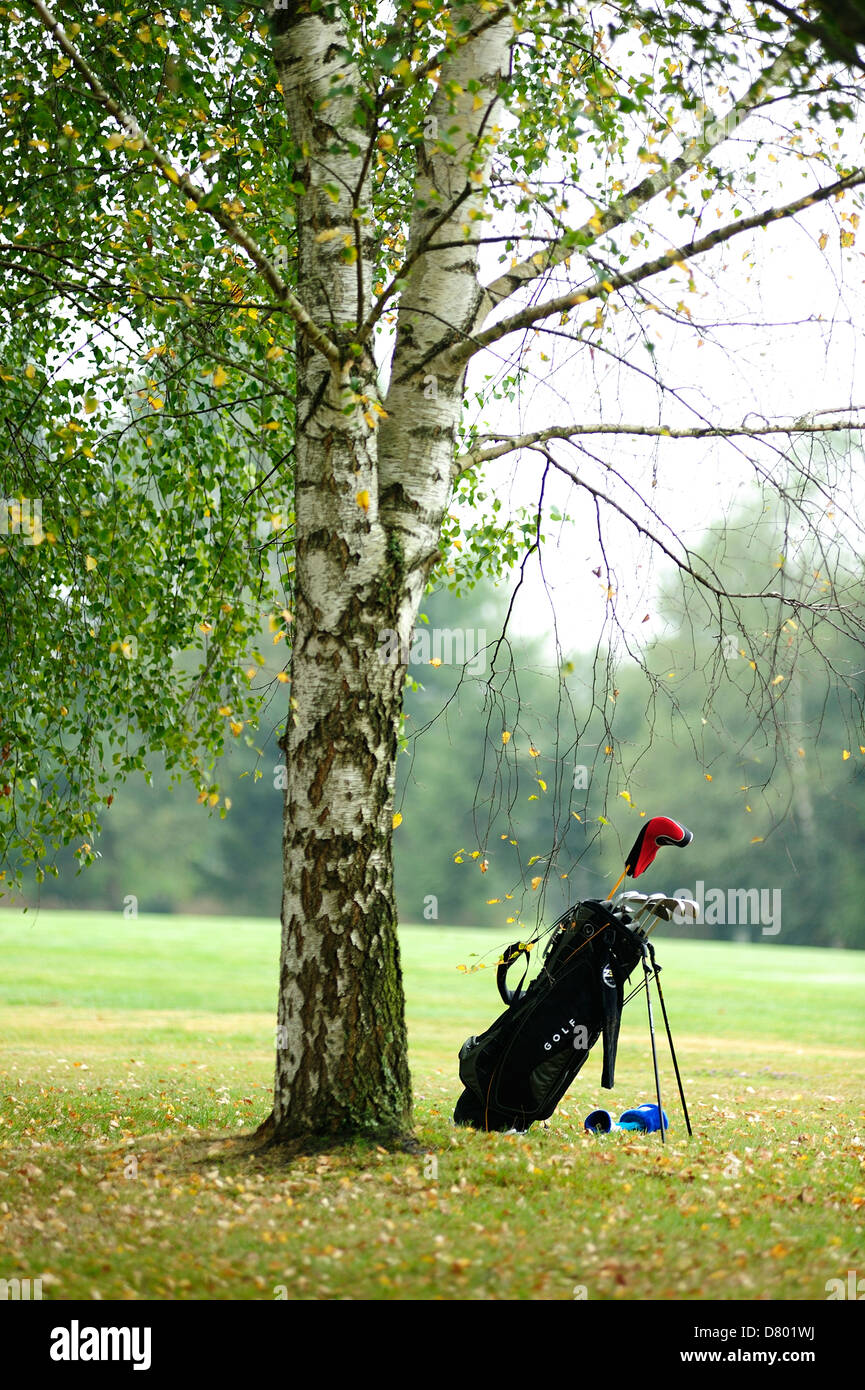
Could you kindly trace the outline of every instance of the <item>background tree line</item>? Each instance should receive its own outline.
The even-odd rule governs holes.
[[[615,653],[609,646],[552,658],[547,635],[512,637],[518,606],[504,632],[513,575],[499,587],[464,580],[427,596],[414,650],[397,789],[396,872],[402,922],[488,926],[504,939],[525,935],[581,897],[605,897],[644,814],[672,814],[693,829],[696,840],[686,856],[662,855],[639,889],[780,889],[784,924],[778,936],[764,936],[755,922],[666,928],[680,935],[771,939],[787,943],[865,948],[862,912],[865,752],[858,711],[863,692],[862,666],[849,636],[790,618],[775,600],[743,603],[738,623],[715,619],[709,598],[701,612],[674,577],[665,580],[653,609],[655,634],[641,650]],[[39,901],[45,906],[276,916],[280,891],[280,812],[285,772],[275,705],[258,730],[231,738],[218,775],[229,813],[216,815],[187,788],[171,791],[166,773],[129,781],[106,814],[97,863],[79,874],[71,851],[58,857],[59,877],[46,879]],[[718,577],[754,591],[780,583],[812,599],[826,582],[812,542],[795,535],[780,503],[769,512],[756,495],[701,548]],[[849,574],[849,608],[863,610],[861,565],[852,553],[845,564],[842,517],[834,571]],[[817,640],[835,666],[832,693],[810,676]],[[592,695],[613,674],[614,699]],[[466,666],[449,665],[462,646]]]

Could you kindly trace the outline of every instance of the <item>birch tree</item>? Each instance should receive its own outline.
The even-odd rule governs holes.
[[[688,296],[731,244],[797,220],[825,236],[821,211],[847,209],[841,245],[853,247],[864,171],[844,143],[859,93],[850,71],[775,6],[606,6],[418,1],[389,9],[360,3],[201,4],[23,0],[0,7],[6,33],[0,247],[8,321],[3,333],[8,499],[40,498],[40,520],[6,541],[3,589],[12,695],[6,713],[6,858],[14,875],[28,860],[42,873],[53,842],[79,841],[82,864],[94,857],[98,822],[118,780],[158,752],[195,783],[199,800],[227,812],[212,762],[229,738],[249,736],[265,693],[286,699],[283,898],[274,1109],[265,1133],[277,1142],[360,1133],[396,1139],[411,1132],[411,1096],[393,884],[394,780],[409,643],[427,585],[459,570],[493,572],[539,543],[540,527],[502,509],[492,470],[504,459],[569,477],[598,511],[622,514],[702,591],[728,596],[623,478],[579,472],[561,449],[588,436],[723,439],[784,454],[796,438],[859,428],[855,404],[828,419],[775,420],[576,418],[565,398],[560,419],[502,428],[507,399],[520,390],[538,334],[574,353],[575,373],[588,380],[590,353],[616,352],[615,315],[693,322]],[[862,628],[833,594],[790,600],[796,610]],[[779,149],[798,180],[771,181]],[[261,651],[263,622],[286,660]]]

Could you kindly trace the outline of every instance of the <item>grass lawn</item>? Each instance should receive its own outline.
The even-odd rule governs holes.
[[[864,955],[761,944],[659,941],[665,993],[695,1134],[687,1140],[663,1033],[659,1042],[670,1137],[586,1136],[582,1118],[596,1106],[619,1111],[654,1096],[645,1004],[640,997],[625,1011],[614,1093],[600,1090],[600,1046],[551,1121],[522,1138],[453,1129],[450,1118],[459,1089],[456,1053],[468,1034],[481,1032],[499,1012],[492,969],[464,975],[456,967],[502,944],[482,930],[405,927],[402,936],[418,1138],[433,1151],[425,1157],[390,1153],[363,1143],[284,1166],[227,1149],[222,1140],[252,1130],[270,1113],[279,927],[257,920],[0,911],[0,1279],[43,1277],[43,1297],[58,1299],[353,1299],[826,1300],[826,1281],[865,1270]]]

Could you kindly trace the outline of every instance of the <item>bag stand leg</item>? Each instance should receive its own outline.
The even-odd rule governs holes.
[[[664,1114],[661,1097],[654,1026],[650,993],[649,952],[648,944],[644,942],[642,948],[649,1025],[659,1118],[659,1127],[662,1144],[665,1144],[665,1137]]]
[[[693,1137],[687,1106],[671,1033],[660,981],[660,969],[655,962],[653,949],[649,946],[655,980],[657,986],[668,1040],[686,1125],[688,1136]]]

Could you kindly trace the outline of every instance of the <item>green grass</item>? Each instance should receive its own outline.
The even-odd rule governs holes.
[[[45,1297],[272,1299],[284,1288],[290,1299],[571,1299],[580,1285],[590,1300],[822,1300],[827,1280],[865,1269],[862,1077],[864,955],[765,945],[661,941],[657,951],[696,1136],[686,1139],[665,1042],[661,1041],[664,1098],[673,1125],[665,1148],[656,1137],[585,1136],[582,1118],[599,1105],[617,1112],[654,1094],[643,998],[625,1010],[614,1093],[600,1090],[600,1053],[592,1056],[548,1128],[535,1127],[527,1137],[479,1134],[451,1127],[459,1045],[499,1012],[492,969],[463,975],[456,967],[500,944],[483,931],[407,927],[402,938],[418,1136],[431,1155],[394,1154],[365,1143],[281,1166],[223,1142],[252,1131],[270,1112],[279,927],[259,920],[0,912],[0,1028],[0,1278],[42,1278]]]

